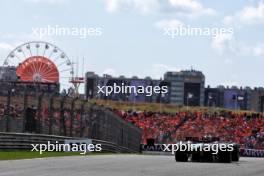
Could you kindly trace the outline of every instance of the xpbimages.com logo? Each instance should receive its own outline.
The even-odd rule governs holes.
[[[118,84],[114,83],[113,86],[97,86],[98,90],[97,93],[99,94],[103,94],[106,96],[108,96],[112,94],[133,94],[137,95],[141,94],[147,96],[151,96],[154,94],[167,94],[168,92],[168,86],[134,86],[126,85],[123,83],[120,85],[116,85]]]
[[[88,152],[101,152],[102,150],[102,145],[100,144],[92,144],[91,140],[89,139],[87,140],[65,140],[65,142],[63,143],[59,143],[57,140],[55,143],[51,143],[49,140],[46,144],[31,144],[32,148],[31,151],[34,152],[39,152],[39,154],[43,154],[43,152],[80,152],[80,154],[85,154]]]
[[[232,28],[221,28],[213,27],[215,28],[203,27],[205,28],[199,27],[190,27],[189,25],[187,26],[171,27],[167,27],[163,28],[164,32],[163,35],[167,36],[173,39],[177,37],[196,37],[201,36],[212,37],[214,38],[220,35],[220,36],[225,35],[233,35],[234,31],[234,29]]]
[[[56,36],[59,37],[70,36],[77,37],[81,39],[85,39],[89,37],[98,37],[102,35],[103,34],[102,27],[66,27],[57,25],[51,26],[52,25],[48,25],[44,27],[33,27],[32,30],[33,35],[39,38]]]
[[[230,143],[231,144],[221,143],[197,143],[199,144],[191,143],[186,143],[180,142],[176,144],[163,144],[162,146],[162,150],[165,152],[170,152],[173,154],[178,151],[189,152],[206,152],[211,151],[213,155],[214,154],[218,154],[219,151],[223,152],[227,151],[231,152],[234,151],[234,144]]]

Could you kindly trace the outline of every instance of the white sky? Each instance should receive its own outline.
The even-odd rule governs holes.
[[[32,34],[32,27],[45,27],[58,25],[62,27],[102,27],[102,33],[101,37],[89,37],[85,39],[81,39],[75,36],[49,36],[41,39],[52,43],[60,47],[75,62],[79,58],[79,74],[81,74],[83,57],[85,58],[84,71],[93,71],[99,74],[108,73],[119,75],[131,76],[136,75],[140,77],[150,76],[154,78],[161,78],[164,72],[169,71],[194,68],[203,71],[206,77],[206,85],[216,86],[221,84],[225,85],[250,86],[263,86],[264,64],[264,2],[255,0],[238,0],[234,1],[226,0],[217,1],[207,0],[85,0],[0,0],[0,63],[17,44],[40,39]],[[157,24],[177,26],[178,22],[193,27],[234,27],[234,34],[230,36],[220,36],[215,39],[211,37],[179,37],[172,39],[163,35],[163,30],[159,28]]]

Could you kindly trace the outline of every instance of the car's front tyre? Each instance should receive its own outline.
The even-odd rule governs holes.
[[[188,160],[188,154],[184,152],[180,151],[176,151],[175,154],[175,160],[178,162],[187,162]]]

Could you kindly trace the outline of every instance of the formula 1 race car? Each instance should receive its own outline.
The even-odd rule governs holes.
[[[229,143],[219,142],[219,138],[215,137],[206,136],[201,139],[194,137],[187,137],[185,141],[181,141],[177,143],[177,150],[175,150],[175,160],[178,162],[196,161],[201,162],[216,162],[229,163],[233,161],[239,161],[239,145],[235,143]]]

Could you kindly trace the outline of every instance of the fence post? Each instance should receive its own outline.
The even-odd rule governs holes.
[[[49,134],[51,135],[53,131],[52,130],[53,116],[53,102],[54,94],[50,94],[49,99],[49,104],[48,108],[49,114]]]
[[[6,116],[6,132],[9,132],[10,131],[9,126],[9,122],[10,124],[9,120],[10,122],[10,111],[11,97],[11,89],[8,89],[7,103]]]
[[[81,106],[80,117],[80,137],[83,137],[83,121],[84,109],[87,102],[87,100],[84,100]]]
[[[60,127],[59,131],[60,135],[66,136],[66,127],[65,120],[64,111],[65,113],[64,105],[66,98],[66,96],[64,96],[61,98],[60,105]]]
[[[42,106],[42,99],[44,95],[44,92],[42,92],[38,97],[38,109],[37,107],[38,113],[37,111],[38,114],[37,115],[38,125],[37,132],[41,134],[42,132],[42,123],[41,118],[42,120],[41,116]]]
[[[73,126],[74,116],[75,102],[75,101],[78,99],[74,98],[71,103],[71,107],[70,120],[70,136],[72,137]]]
[[[23,132],[25,132],[26,128],[25,130],[26,116],[26,110],[28,106],[28,93],[26,87],[24,91],[24,94],[23,107],[24,105],[23,110],[23,123],[22,121],[23,125]]]

